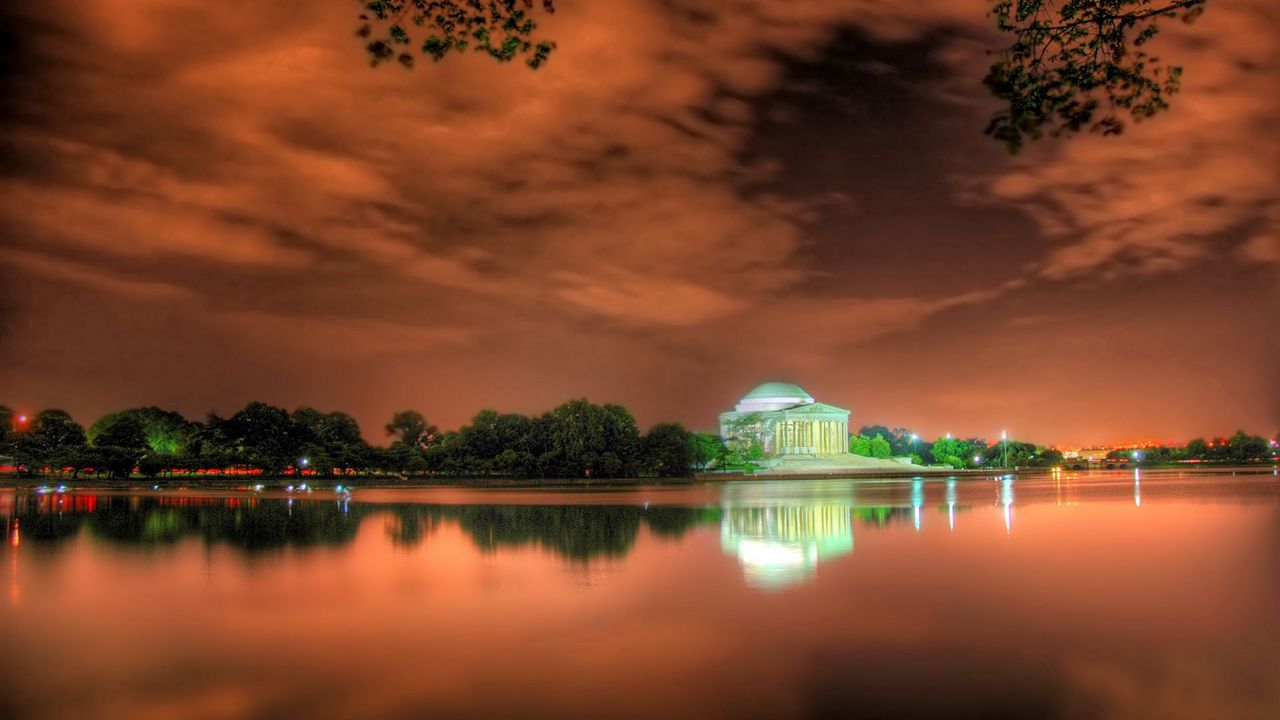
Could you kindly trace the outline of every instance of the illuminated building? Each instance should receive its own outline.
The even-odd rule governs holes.
[[[849,437],[848,426],[850,411],[817,401],[797,385],[779,382],[768,382],[753,389],[736,404],[734,411],[720,414],[721,435],[726,439],[750,439],[760,442],[766,455],[827,455],[848,454]]]

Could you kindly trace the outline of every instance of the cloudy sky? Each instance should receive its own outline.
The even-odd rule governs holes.
[[[1068,444],[1278,429],[1280,411],[1280,6],[1272,0],[1214,0],[1198,23],[1167,29],[1157,53],[1186,67],[1185,84],[1171,111],[1118,137],[1045,142],[1014,158],[980,132],[994,106],[980,82],[997,43],[983,0],[833,0],[803,1],[561,0],[542,28],[560,47],[539,72],[467,54],[407,71],[394,64],[370,69],[357,38],[355,1],[54,0],[6,9],[0,219],[0,402],[22,409],[62,406],[87,423],[103,411],[144,404],[228,414],[249,400],[352,411],[372,436],[394,410],[415,407],[446,428],[464,423],[478,408],[537,413],[573,396],[627,404],[644,425],[670,418],[704,430],[754,383],[783,378],[854,412],[852,424],[887,422],[933,433],[1017,437]]]

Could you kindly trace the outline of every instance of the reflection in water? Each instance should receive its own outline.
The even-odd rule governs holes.
[[[955,508],[957,499],[956,478],[948,478],[946,482],[946,501],[948,508],[948,522],[950,531],[954,531],[955,523]]]
[[[1006,534],[1011,533],[1012,510],[1014,499],[1014,481],[1012,475],[1004,475],[1001,481],[1000,502],[1003,507],[1003,514]]]
[[[915,529],[918,533],[921,527],[921,513],[924,500],[923,481],[921,478],[917,478],[912,481],[911,492],[911,500],[913,511],[913,521]]]
[[[56,545],[82,534],[113,543],[148,546],[172,545],[189,538],[199,538],[208,545],[225,544],[253,554],[293,547],[337,546],[352,543],[363,520],[376,516],[384,518],[387,535],[395,546],[415,548],[446,521],[456,523],[478,549],[489,554],[503,547],[538,546],[575,561],[624,556],[634,545],[642,525],[658,537],[678,537],[697,526],[719,523],[719,508],[651,507],[620,505],[453,505],[352,503],[345,499],[334,501],[215,496],[99,496],[97,495],[19,496],[5,514],[12,547],[18,546],[20,526],[25,538],[37,544]]]
[[[1269,469],[1249,479],[1125,470],[1080,481],[1072,472],[1043,478],[986,476],[952,480],[743,482],[675,488],[524,492],[456,489],[357,491],[350,505],[328,498],[146,493],[135,497],[70,493],[58,499],[0,490],[0,560],[14,607],[0,613],[0,717],[44,718],[229,717],[624,717],[628,718],[731,717],[1190,718],[1271,719],[1280,703],[1276,560],[1280,545],[1280,486]],[[1021,533],[1008,537],[1016,504]],[[608,580],[585,587],[574,580],[586,576]]]
[[[818,563],[853,552],[852,504],[826,501],[805,505],[781,505],[762,507],[726,507],[721,524],[721,546],[725,552],[738,556],[748,585],[768,589],[781,588],[808,580],[815,574]]]

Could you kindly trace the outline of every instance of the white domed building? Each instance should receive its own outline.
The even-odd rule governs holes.
[[[766,456],[810,456],[847,454],[849,441],[848,423],[850,414],[849,410],[818,402],[797,385],[783,382],[768,382],[754,388],[737,403],[733,411],[720,414],[721,435],[725,440],[750,437],[762,443]]]

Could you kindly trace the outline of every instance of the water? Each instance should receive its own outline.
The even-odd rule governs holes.
[[[1274,475],[1068,474],[1030,479],[753,482],[601,491],[361,490],[346,504],[321,491],[300,500],[244,493],[34,494],[0,490],[7,539],[0,554],[0,717],[44,718],[399,717],[942,717],[1275,718],[1280,707],[1280,481]]]

